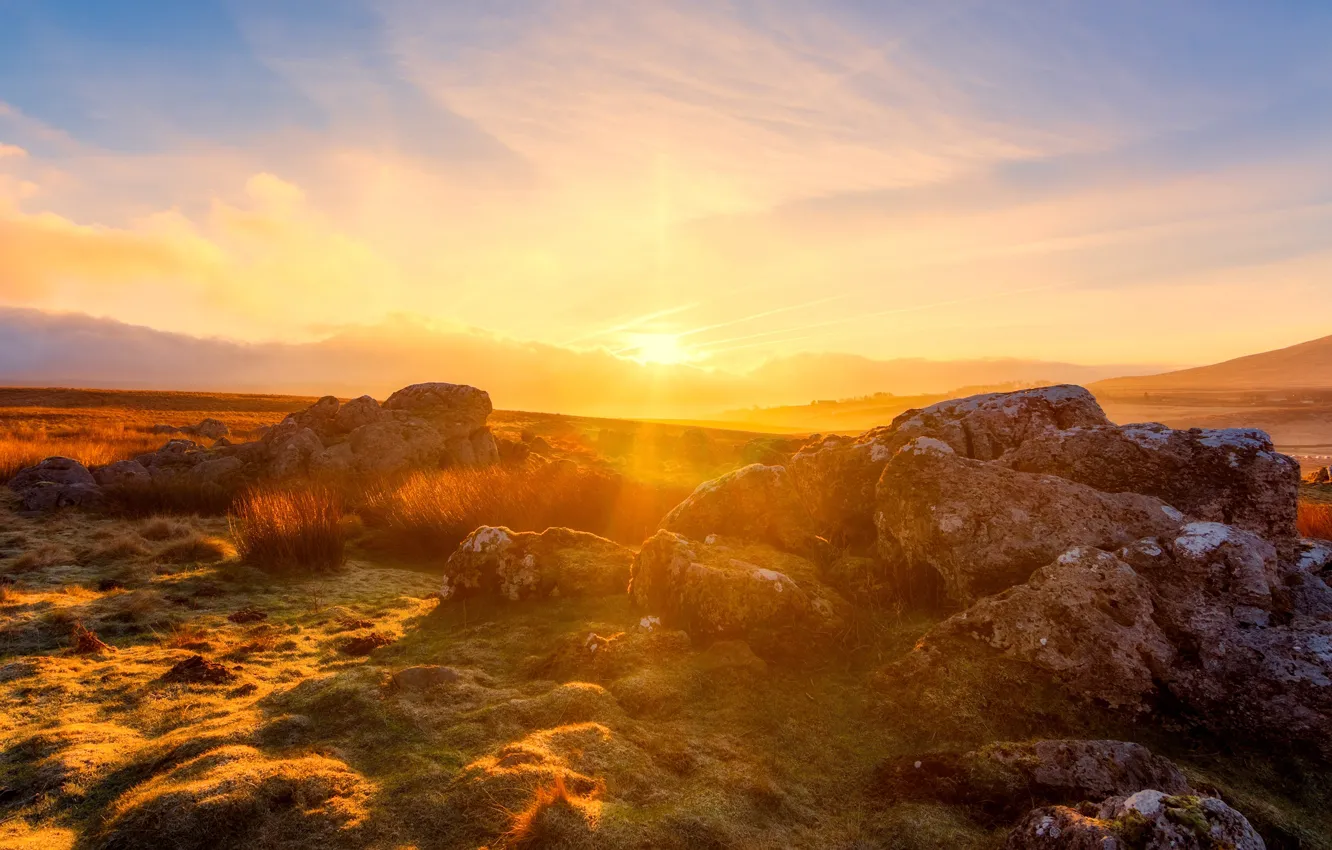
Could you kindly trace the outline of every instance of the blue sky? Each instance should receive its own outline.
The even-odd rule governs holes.
[[[519,341],[582,346],[732,369],[799,351],[847,351],[874,357],[1031,357],[1083,362],[1203,362],[1319,336],[1332,301],[1332,4],[1233,2],[588,2],[83,2],[0,0],[0,249],[0,304],[95,313],[164,329],[245,339],[306,338],[404,316]]]

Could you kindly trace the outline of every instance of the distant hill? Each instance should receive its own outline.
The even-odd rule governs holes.
[[[1158,391],[1231,391],[1319,389],[1332,388],[1332,335],[1281,349],[1241,357],[1212,365],[1187,369],[1149,376],[1115,378],[1091,384],[1091,389],[1098,395],[1122,395]]]

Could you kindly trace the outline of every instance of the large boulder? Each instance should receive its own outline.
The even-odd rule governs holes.
[[[364,395],[342,404],[335,414],[334,421],[339,431],[349,433],[363,426],[372,424],[384,418],[384,411],[376,400],[368,395]]]
[[[659,528],[697,539],[713,534],[765,543],[790,552],[811,554],[818,549],[813,521],[784,467],[753,464],[701,484],[660,522]]]
[[[92,468],[92,473],[98,485],[107,488],[117,488],[144,485],[151,481],[151,476],[147,468],[139,462],[134,460],[121,460],[99,467]]]
[[[471,533],[449,558],[445,568],[441,594],[446,600],[484,593],[512,601],[536,598],[623,595],[628,584],[633,550],[590,533],[561,528],[551,528],[541,533],[517,532],[501,527],[482,526]]]
[[[1113,555],[1089,546],[1070,550],[1036,572],[1030,580],[1003,593],[986,598],[936,627],[923,640],[919,652],[963,638],[974,638],[999,651],[1003,656],[1036,665],[1078,694],[1117,707],[1141,710],[1148,707],[1155,692],[1155,680],[1164,675],[1175,657],[1175,649],[1153,617],[1155,611],[1150,584],[1130,566]]]
[[[157,451],[137,456],[134,460],[147,469],[153,482],[169,481],[187,473],[195,466],[210,458],[210,454],[194,441],[183,439],[174,439],[168,441]]]
[[[96,481],[92,473],[82,464],[68,457],[53,456],[45,459],[36,465],[19,470],[9,481],[9,487],[17,492],[41,482],[65,486],[76,485],[95,485]]]
[[[923,409],[904,412],[888,426],[872,429],[856,438],[830,437],[798,451],[788,465],[820,525],[820,530],[832,539],[853,541],[873,538],[876,484],[883,468],[902,446],[919,437],[930,437],[949,445],[959,456],[981,460],[994,460],[1027,440],[1047,432],[1111,424],[1091,394],[1081,387],[1063,385],[1008,393],[993,393],[946,401]]]
[[[1171,794],[1194,794],[1182,772],[1169,760],[1136,743],[1111,740],[1072,740],[993,743],[969,752],[937,752],[908,755],[884,761],[876,769],[876,786],[893,798],[974,807],[993,820],[1013,820],[1037,804],[1073,804],[1136,792],[1143,788],[1155,788]]]
[[[312,457],[322,451],[324,447],[314,430],[310,428],[302,428],[295,433],[284,439],[272,443],[272,456],[268,469],[269,475],[275,478],[285,478],[308,473]]]
[[[1174,533],[1183,523],[1183,514],[1158,499],[1133,493],[1106,493],[1058,477],[1019,472],[995,464],[960,456],[949,444],[933,437],[918,438],[899,449],[884,469],[877,488],[877,521],[883,557],[902,560],[903,574],[937,573],[949,598],[966,603],[1023,582],[1035,570],[1074,546],[1116,547],[1142,537]]]
[[[408,469],[438,466],[447,451],[444,439],[438,430],[430,424],[412,417],[386,419],[359,427],[348,436],[357,469],[364,473],[392,473]]]
[[[33,466],[19,470],[9,481],[8,486],[18,496],[21,509],[29,511],[46,511],[64,507],[92,505],[101,499],[102,492],[93,475],[84,465],[72,459],[63,457],[50,457]]]
[[[401,411],[430,421],[444,439],[467,437],[484,427],[493,408],[488,393],[471,386],[437,382],[415,384],[401,389],[393,393],[383,405],[387,410]]]
[[[1251,429],[1203,430],[1173,430],[1157,423],[1138,425],[1088,427],[1038,433],[1023,442],[1002,458],[1005,465],[1020,471],[1051,474],[1108,492],[1134,492],[1158,497],[1196,520],[1222,522],[1272,538],[1294,537],[1299,483],[1299,465],[1294,459],[1276,452],[1267,433]]]
[[[215,418],[204,418],[198,425],[189,428],[189,433],[210,440],[217,440],[227,436],[230,432],[229,427],[221,421]]]
[[[819,580],[817,566],[808,560],[761,544],[749,544],[712,537],[698,542],[675,532],[660,530],[644,544],[633,561],[630,588],[631,600],[648,615],[659,617],[667,627],[683,629],[696,639],[744,638],[757,649],[775,651],[797,649],[806,644],[835,636],[844,626],[848,611],[847,603]]]
[[[1035,809],[1011,832],[1004,846],[1005,850],[1218,850],[1265,850],[1265,843],[1244,816],[1217,798],[1189,794],[1177,795],[1146,788],[1128,796],[1111,797],[1098,804],[1086,804],[1075,809],[1062,806]]]

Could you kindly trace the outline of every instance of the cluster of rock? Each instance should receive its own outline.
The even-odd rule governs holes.
[[[486,466],[500,462],[500,446],[486,425],[493,406],[487,393],[471,386],[428,382],[405,387],[392,394],[382,405],[367,395],[341,404],[334,396],[324,397],[303,411],[289,415],[252,442],[228,443],[225,424],[210,419],[193,428],[194,434],[219,440],[211,448],[189,439],[169,439],[160,450],[90,469],[69,458],[51,458],[19,472],[9,483],[24,510],[44,510],[73,505],[89,505],[101,499],[105,490],[157,484],[186,484],[201,487],[233,487],[245,483],[306,475],[391,474],[410,469],[452,466]]]
[[[223,422],[215,418],[204,418],[198,425],[174,426],[167,424],[159,424],[152,427],[151,432],[155,434],[182,434],[215,441],[225,438],[231,433],[229,427]]]
[[[1135,743],[1101,740],[1045,740],[1034,742],[992,744],[976,751],[933,753],[909,756],[882,763],[876,772],[880,789],[896,798],[963,806],[985,820],[1004,822],[1019,818],[1004,847],[1010,850],[1086,848],[1090,850],[1128,850],[1132,848],[1233,848],[1237,850],[1261,850],[1265,844],[1244,816],[1218,798],[1194,789],[1176,765]]]
[[[1083,388],[1061,386],[950,401],[901,415],[891,424],[852,438],[820,437],[795,452],[784,466],[752,465],[703,484],[667,516],[629,565],[628,593],[648,621],[686,630],[695,640],[743,639],[765,654],[839,634],[852,607],[839,593],[839,577],[859,570],[909,602],[961,607],[880,677],[892,687],[945,670],[958,654],[1017,662],[1080,698],[1132,714],[1161,711],[1224,735],[1332,752],[1332,547],[1299,539],[1295,528],[1300,470],[1294,460],[1276,452],[1265,433],[1246,429],[1176,430],[1157,424],[1115,426]],[[1173,780],[1124,783],[1032,811],[1014,832],[1009,847],[1118,847],[1129,823],[1149,846],[1263,846],[1241,815]],[[446,590],[483,585],[462,580],[472,556],[459,551],[446,568]],[[621,555],[602,590],[614,592],[624,571]],[[527,549],[525,565],[540,575],[548,559]]]

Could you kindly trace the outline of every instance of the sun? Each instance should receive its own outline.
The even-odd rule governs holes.
[[[668,365],[684,363],[696,358],[682,346],[678,335],[665,333],[637,333],[629,335],[629,356],[639,362]]]

